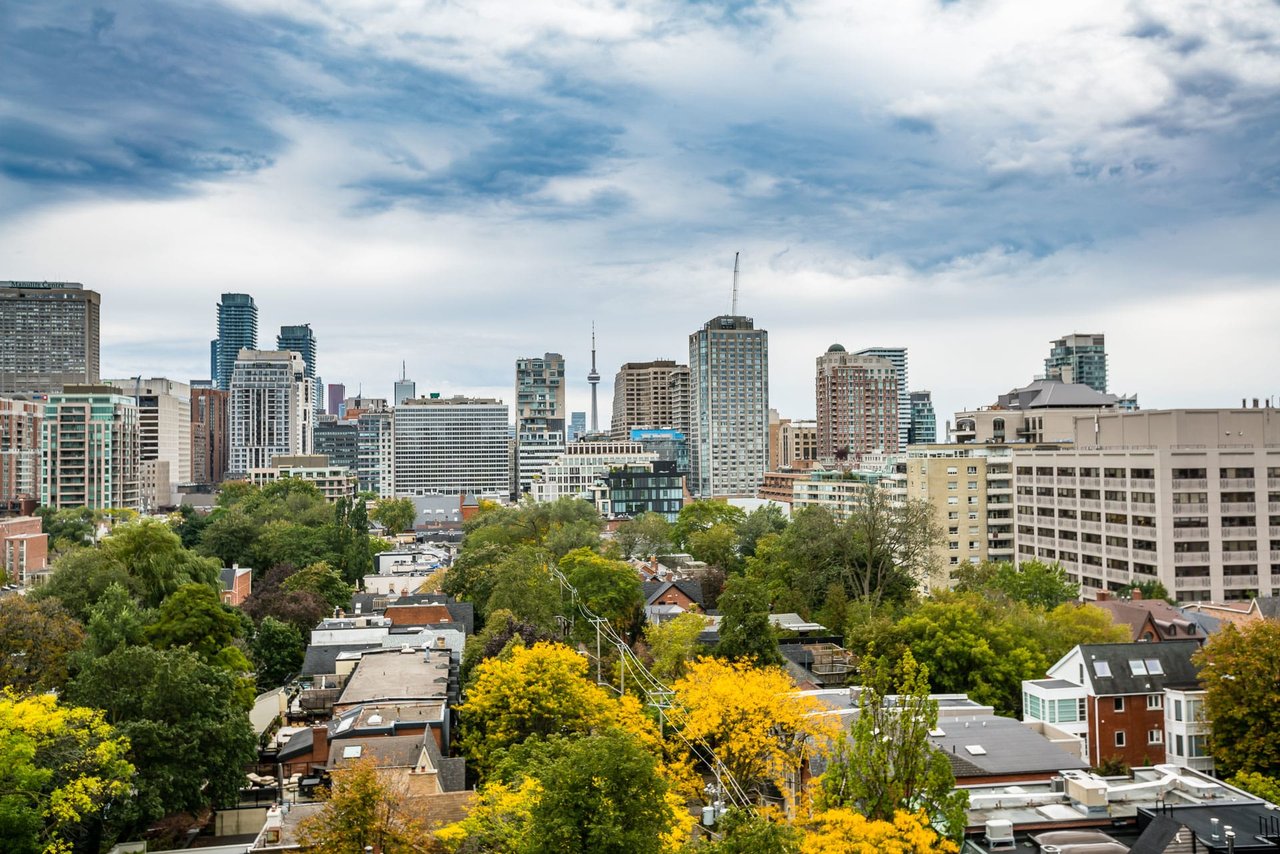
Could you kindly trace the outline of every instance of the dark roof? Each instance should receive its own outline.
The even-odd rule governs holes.
[[[230,567],[220,569],[220,577],[223,590],[232,590],[234,586],[236,576],[241,572],[250,572],[253,570],[243,567]]]
[[[1227,847],[1225,840],[1211,841],[1214,830],[1212,819],[1218,819],[1218,828],[1230,826],[1236,829],[1235,851],[1239,854],[1247,852],[1280,852],[1280,844],[1262,838],[1256,835],[1260,827],[1275,828],[1276,814],[1264,801],[1195,805],[1166,805],[1161,815],[1190,829],[1200,842],[1197,850],[1219,854],[1225,854]],[[1142,806],[1138,813],[1140,823],[1146,815],[1154,815],[1154,811]]]
[[[998,397],[998,406],[1005,409],[1020,410],[1047,408],[1105,407],[1114,407],[1118,398],[1111,394],[1101,393],[1084,384],[1063,382],[1055,379],[1040,379]]]
[[[1198,671],[1191,658],[1201,645],[1196,640],[1170,640],[1154,643],[1084,644],[1080,645],[1087,676],[1097,696],[1144,694],[1160,692],[1167,686],[1196,684]],[[1130,661],[1158,661],[1162,674],[1134,674]],[[1094,664],[1106,661],[1111,675],[1100,676]]]
[[[461,757],[449,758],[443,757],[433,737],[426,737],[425,744],[429,758],[437,770],[437,779],[442,792],[457,792],[465,789],[465,759]]]
[[[1272,619],[1280,618],[1280,596],[1268,596],[1264,597],[1257,597],[1256,601],[1260,612],[1264,617]]]
[[[416,766],[421,756],[424,746],[424,738],[434,744],[434,739],[422,734],[405,736],[368,736],[339,739],[330,744],[328,767],[333,770],[345,762],[351,762],[357,759],[371,759],[376,766],[390,768]],[[351,756],[353,749],[359,747],[359,756]]]
[[[650,581],[642,582],[642,592],[645,598],[646,604],[651,603],[653,599],[662,594],[670,586],[674,586],[695,603],[705,608],[705,603],[701,583],[691,578],[671,581]]]
[[[1162,815],[1157,817],[1146,828],[1130,849],[1130,854],[1164,854],[1169,844],[1183,827],[1181,823]]]
[[[1015,719],[989,715],[976,715],[960,719],[945,719],[939,722],[935,731],[929,738],[930,742],[945,752],[952,761],[956,776],[979,776],[1047,772],[1089,768],[1088,764]]]
[[[341,653],[363,651],[383,648],[380,642],[356,644],[309,645],[306,651],[303,664],[300,673],[304,676],[314,676],[334,673],[336,660]]]

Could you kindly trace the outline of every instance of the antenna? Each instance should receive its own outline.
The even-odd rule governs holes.
[[[407,375],[406,362],[402,359],[402,381],[406,379]]]
[[[731,316],[737,316],[739,270],[739,258],[740,252],[735,252],[735,257],[733,275],[733,282],[731,312]]]

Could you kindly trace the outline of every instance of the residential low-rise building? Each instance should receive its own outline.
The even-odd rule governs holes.
[[[46,573],[48,566],[48,535],[42,532],[42,520],[38,517],[0,518],[0,568],[4,569],[0,584],[15,584],[27,586],[39,583]]]
[[[587,439],[568,445],[536,473],[531,476],[531,495],[536,502],[552,502],[565,497],[591,499],[593,487],[599,479],[609,474],[612,470],[629,466],[650,466],[657,458],[657,454],[634,442],[598,441]]]
[[[614,468],[598,477],[590,492],[598,510],[605,519],[635,518],[645,513],[656,513],[673,523],[684,505],[685,479],[673,462],[654,461],[647,464],[628,464]]]
[[[262,486],[286,478],[295,478],[312,483],[318,488],[327,501],[334,503],[344,498],[354,500],[357,493],[357,476],[344,467],[330,465],[327,457],[320,455],[283,455],[274,457],[270,467],[250,469],[247,473],[247,479],[255,485]]]

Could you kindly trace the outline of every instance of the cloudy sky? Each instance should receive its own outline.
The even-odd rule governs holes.
[[[590,323],[598,322],[603,411],[621,361],[687,356],[687,334],[729,308],[733,252],[742,251],[741,310],[770,332],[772,399],[785,416],[812,417],[813,360],[828,344],[909,346],[912,387],[933,389],[941,421],[957,408],[982,404],[1039,372],[1049,339],[1075,330],[1107,333],[1113,391],[1139,393],[1144,406],[1219,405],[1280,393],[1280,6],[1274,0],[1193,2],[981,0],[634,2],[496,0],[231,0],[227,2],[5,0],[0,18],[0,278],[80,281],[103,293],[103,374],[205,377],[219,293],[249,291],[260,305],[260,344],[272,344],[279,324],[311,322],[318,335],[323,379],[386,395],[403,359],[420,390],[510,396],[514,358],[554,350],[569,358],[571,408],[586,408]]]

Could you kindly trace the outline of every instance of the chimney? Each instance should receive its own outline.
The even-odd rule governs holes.
[[[1102,602],[1110,600],[1110,595],[1109,591],[1103,590],[1098,590],[1096,593],[1095,601]]]
[[[1130,592],[1131,599],[1134,601],[1140,601],[1144,598],[1141,589],[1134,587]]]
[[[318,761],[322,763],[327,763],[328,759],[328,727],[323,724],[311,726],[313,743],[312,752],[312,762]]]

